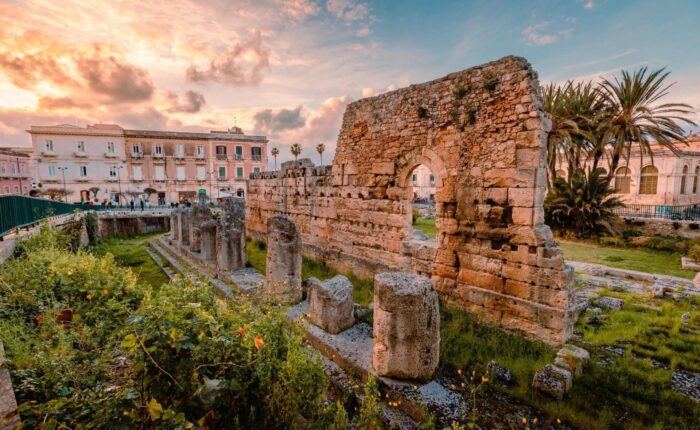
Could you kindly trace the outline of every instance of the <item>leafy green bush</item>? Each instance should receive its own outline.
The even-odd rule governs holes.
[[[598,240],[601,245],[608,246],[618,246],[623,247],[627,245],[627,243],[623,238],[615,236],[603,236],[598,239]]]
[[[616,216],[611,210],[624,204],[616,197],[611,196],[615,192],[609,186],[609,180],[600,168],[587,172],[580,170],[573,171],[570,182],[562,178],[556,178],[544,204],[546,223],[562,234],[570,233],[580,238],[595,236],[605,232],[609,234],[616,233],[611,222]]]
[[[627,229],[622,232],[622,238],[626,241],[632,238],[642,236],[642,233],[636,230],[631,230]]]
[[[673,252],[685,252],[687,246],[685,239],[678,237],[652,236],[645,241],[644,246],[648,248]]]

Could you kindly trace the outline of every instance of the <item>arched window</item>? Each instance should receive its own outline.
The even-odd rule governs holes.
[[[695,169],[695,173],[693,177],[693,184],[692,193],[695,194],[696,194],[698,190],[697,191],[698,179],[698,175],[700,175],[700,166],[697,166]]]
[[[614,188],[615,192],[621,194],[625,194],[630,193],[631,173],[630,169],[626,167],[621,167],[617,169],[615,175]]]
[[[641,175],[639,193],[640,194],[652,195],[657,193],[658,175],[658,169],[653,166],[646,166],[641,170]]]
[[[689,169],[687,165],[685,165],[682,170],[681,184],[680,193],[682,194],[686,194],[687,177]]]

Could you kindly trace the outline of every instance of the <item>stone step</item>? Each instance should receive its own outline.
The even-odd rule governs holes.
[[[171,281],[175,276],[175,272],[169,267],[165,266],[161,257],[157,253],[150,245],[145,248],[146,251],[151,258],[160,268],[168,277]]]

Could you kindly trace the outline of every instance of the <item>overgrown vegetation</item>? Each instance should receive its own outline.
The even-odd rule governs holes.
[[[302,262],[302,280],[305,281],[310,277],[314,277],[321,280],[329,279],[339,274],[347,277],[353,285],[353,298],[356,303],[366,306],[373,301],[373,280],[357,276],[352,272],[342,272],[334,269],[327,265],[324,261],[307,257],[303,257]],[[248,264],[262,274],[266,274],[266,246],[264,242],[255,240],[249,240],[247,244]]]
[[[431,239],[435,239],[437,234],[435,220],[434,218],[418,217],[413,224],[413,228],[414,228],[422,232],[426,236]]]
[[[97,255],[104,255],[109,254],[113,255],[116,262],[123,267],[130,267],[140,281],[146,283],[150,286],[156,288],[169,281],[168,277],[146,252],[149,240],[160,235],[160,233],[141,236],[126,239],[112,238],[102,239],[99,244],[95,247],[94,252]]]
[[[12,377],[23,424],[29,428],[159,428],[163,429],[216,428],[332,428],[348,416],[339,403],[328,402],[328,384],[320,363],[307,352],[292,324],[272,309],[255,307],[243,297],[236,297],[227,302],[217,300],[209,285],[192,283],[182,279],[153,288],[146,282],[139,282],[131,268],[119,266],[110,252],[100,255],[69,251],[70,238],[48,226],[42,233],[20,244],[18,256],[4,264],[0,273],[0,336],[5,344],[8,368]]]

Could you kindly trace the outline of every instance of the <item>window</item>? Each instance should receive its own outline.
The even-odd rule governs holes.
[[[197,148],[197,152],[196,152],[198,157],[204,157],[204,146],[200,145],[198,145]]]
[[[682,170],[681,184],[680,187],[680,194],[686,194],[687,176],[689,169],[687,165],[685,165]]]
[[[251,153],[252,159],[257,160],[261,160],[262,156],[262,148],[260,147],[252,147],[251,149]]]
[[[154,149],[154,154],[157,155],[162,155],[162,144],[155,144]]]
[[[10,163],[10,173],[13,175],[17,173],[16,170],[16,165],[14,163]]]
[[[155,179],[158,180],[164,180],[165,178],[165,173],[164,166],[160,165],[156,165],[155,168]]]
[[[205,166],[197,166],[197,179],[200,181],[204,181],[206,178],[206,173]]]
[[[652,195],[657,193],[658,173],[658,169],[653,166],[647,166],[642,169],[641,174],[639,194]]]
[[[143,179],[142,170],[142,166],[140,165],[133,165],[132,169],[133,179],[136,180],[141,180]]]
[[[242,159],[243,157],[243,147],[241,146],[236,146],[235,149],[235,153],[236,159]]]
[[[13,192],[16,194],[20,193],[19,192],[19,186],[15,185],[13,188]]]
[[[236,167],[236,176],[238,179],[242,179],[244,175],[244,168],[240,166]]]
[[[177,156],[182,157],[185,155],[185,149],[183,144],[177,144]]]
[[[55,178],[56,176],[56,166],[54,165],[49,165],[47,166],[48,174],[48,178]]]
[[[625,194],[630,193],[631,173],[630,169],[626,167],[621,167],[617,169],[614,180],[614,188],[615,192],[621,194]]]
[[[79,152],[81,153],[85,151],[85,146],[84,141],[78,141],[77,144],[77,152]]]
[[[412,176],[412,181],[414,186],[417,185],[417,174],[414,173]]]
[[[260,173],[260,168],[258,167],[254,167],[253,170],[254,173]]]
[[[222,145],[217,145],[216,148],[216,158],[219,159],[226,159],[227,155],[227,150],[226,146]]]
[[[82,178],[86,178],[87,176],[87,166],[83,165],[79,166],[79,176]]]
[[[180,180],[185,180],[186,176],[185,175],[185,166],[177,166],[177,179]]]
[[[132,153],[135,154],[139,154],[141,153],[140,146],[138,143],[134,143],[132,146]]]
[[[224,166],[219,166],[218,169],[218,175],[219,179],[223,180],[226,179],[226,167]]]
[[[692,193],[695,194],[697,193],[698,177],[700,174],[700,166],[697,166],[695,169],[695,173],[693,177],[693,184]]]
[[[109,167],[109,177],[112,178],[117,178],[118,174],[117,170],[117,166],[112,165],[112,166]]]
[[[435,179],[434,175],[431,174],[429,177],[429,180],[430,186],[435,186]]]
[[[114,142],[107,142],[107,152],[110,154],[114,154],[115,150],[115,147]]]
[[[52,152],[53,150],[53,141],[51,140],[46,140],[45,143],[45,150],[49,152]]]

